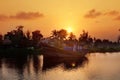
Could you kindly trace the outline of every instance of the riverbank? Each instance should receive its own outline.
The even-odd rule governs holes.
[[[2,56],[6,55],[10,56],[23,55],[41,55],[41,54],[45,56],[43,57],[46,57],[49,58],[47,57],[52,58],[57,58],[68,59],[66,58],[75,59],[81,58],[86,55],[84,53],[80,53],[68,51],[63,50],[53,47],[49,46],[45,44],[41,44],[41,47],[37,48],[32,47],[22,48],[18,48],[14,47],[10,48],[0,48],[0,55],[4,55]]]
[[[90,53],[94,53],[98,52],[102,53],[111,52],[120,52],[120,48],[118,47],[109,47],[111,48],[103,47],[99,48],[93,47],[94,48],[89,48],[88,51]]]
[[[10,48],[0,48],[0,55],[5,56],[18,56],[23,55],[21,56],[26,55],[37,54],[41,54],[41,49],[39,48],[40,49],[35,49],[25,48],[21,48],[14,47]]]

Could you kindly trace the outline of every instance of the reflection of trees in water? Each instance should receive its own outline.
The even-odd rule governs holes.
[[[67,69],[70,70],[68,69],[73,69],[84,66],[84,63],[85,65],[88,61],[88,58],[87,57],[83,57],[79,59],[73,58],[74,57],[69,57],[65,59],[64,58],[62,59],[61,57],[61,59],[49,57],[48,58],[44,58],[44,61],[43,70],[50,69],[55,67],[60,64],[64,64],[64,67],[67,71]]]
[[[1,68],[5,67],[6,68],[14,69],[16,72],[17,73],[20,75],[17,75],[19,79],[20,80],[21,80],[25,77],[24,76],[23,74],[24,70],[27,60],[27,55],[18,55],[20,56],[17,55],[15,56],[2,56],[0,57],[0,61],[3,61],[1,62],[0,63],[1,66],[2,64]],[[5,69],[4,73],[7,74],[5,73],[9,71],[6,71],[9,69]],[[12,74],[12,73],[13,72],[9,73]],[[4,76],[3,74],[2,76]],[[3,65],[4,65],[4,66],[3,67]]]
[[[55,67],[60,64],[64,64],[65,69],[67,70],[77,68],[83,66],[84,66],[85,63],[88,62],[88,59],[85,57],[78,59],[79,58],[68,57],[64,58],[48,57],[43,59],[43,56],[35,55],[23,55],[25,56],[20,56],[12,57],[8,56],[10,57],[6,56],[0,57],[0,68],[2,68],[2,64],[4,64],[6,68],[10,68],[15,70],[16,72],[17,74],[18,72],[18,76],[21,80],[22,77],[23,79],[25,75],[31,75],[35,73],[37,74],[41,71],[43,70],[44,71],[48,69],[51,69]]]
[[[40,70],[42,70],[41,63],[42,65],[42,60],[41,59],[38,55],[34,55],[33,58],[33,63],[34,71],[37,73],[39,73]]]
[[[43,57],[41,60],[41,56],[35,55],[17,55],[19,56],[15,55],[17,56],[1,56],[0,59],[0,69],[4,68],[2,67],[13,69],[15,72],[16,70],[16,72],[18,75],[20,79],[21,80],[21,76],[24,77],[26,72],[28,74],[26,75],[31,75],[35,73],[37,74],[41,69],[42,71],[42,65],[40,65],[44,63],[42,62],[43,60],[42,61]],[[4,64],[4,66],[1,65]]]
[[[2,59],[0,57],[0,69],[2,66]]]

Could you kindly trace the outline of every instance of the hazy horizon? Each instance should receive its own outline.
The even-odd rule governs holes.
[[[32,31],[37,29],[41,30],[41,32],[45,37],[50,36],[51,31],[55,29],[57,30],[62,29],[66,29],[71,28],[72,32],[78,37],[81,32],[82,34],[82,30],[88,31],[91,36],[94,37],[104,39],[108,39],[114,41],[116,41],[119,34],[118,28],[119,30],[120,26],[120,4],[119,6],[120,2],[119,0],[105,0],[107,1],[93,0],[89,1],[85,0],[63,0],[65,1],[59,0],[25,0],[27,1],[21,0],[20,1],[14,0],[1,0],[0,3],[0,27],[1,25],[0,33],[4,34],[5,33],[10,30],[15,29],[16,26],[21,25],[25,26],[25,31],[28,30]]]

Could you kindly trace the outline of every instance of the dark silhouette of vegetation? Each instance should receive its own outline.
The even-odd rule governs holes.
[[[107,39],[103,39],[102,41],[102,39],[98,39],[94,37],[93,39],[89,34],[89,33],[84,30],[83,31],[81,35],[80,33],[80,37],[77,39],[79,40],[77,40],[75,35],[73,33],[69,33],[68,35],[67,31],[66,31],[62,29],[60,30],[53,30],[52,33],[52,38],[60,40],[63,40],[61,44],[65,43],[66,44],[69,46],[74,46],[74,45],[78,46],[82,48],[81,50],[82,51],[78,50],[78,52],[81,51],[80,52],[85,50],[85,51],[92,52],[109,52],[120,51],[120,47],[119,44],[120,46],[119,40],[120,42],[120,37],[118,37],[118,41],[117,42],[113,42]]]
[[[76,40],[76,36],[71,32],[68,38],[68,40],[72,41]]]
[[[81,33],[79,39],[79,43],[82,47],[86,46],[84,47],[89,48],[92,46],[93,42],[93,40],[88,33],[89,32],[85,32],[84,29],[82,35]]]
[[[26,36],[29,41],[31,38],[29,29],[26,33]]]
[[[7,32],[3,37],[0,33],[0,52],[1,54],[4,53],[2,54],[6,53],[6,55],[9,55],[11,52],[13,55],[17,53],[16,52],[21,54],[24,53],[31,53],[35,51],[32,51],[37,49],[38,51],[40,50],[36,48],[40,48],[40,45],[38,44],[43,37],[43,36],[40,32],[40,30],[36,30],[32,32],[29,31],[25,32],[23,30],[24,26],[17,26],[16,29],[12,30],[13,31]]]
[[[62,40],[66,39],[67,35],[68,35],[66,30],[64,29],[59,30],[57,31],[58,30],[53,30],[52,33],[52,37],[55,38]]]
[[[39,47],[39,43],[40,41],[43,37],[43,35],[39,32],[41,31],[37,30],[32,32],[32,37],[33,43],[34,45]]]
[[[11,47],[25,47],[36,46],[37,44],[41,39],[42,37],[43,39],[43,35],[39,32],[41,31],[38,30],[32,32],[32,36],[29,35],[31,34],[29,30],[28,32],[27,30],[26,35],[23,31],[24,26],[17,26],[16,29],[9,32],[6,32],[8,33],[4,35],[3,46],[6,46],[11,45]],[[1,37],[0,41],[2,41],[2,34]]]
[[[120,51],[120,37],[118,37],[118,41],[117,42],[113,42],[107,39],[103,39],[103,40],[95,38],[92,38],[89,34],[89,33],[84,30],[83,31],[83,32],[77,40],[76,37],[72,32],[68,34],[66,30],[65,29],[61,29],[59,30],[53,30],[52,32],[52,36],[51,36],[49,41],[48,41],[47,45],[51,45],[50,46],[54,44],[55,46],[54,47],[62,49],[64,46],[64,44],[69,45],[67,46],[77,47],[75,46],[80,47],[81,50],[82,51],[85,50],[89,52],[103,52]],[[28,31],[24,32],[24,30],[23,32],[24,26],[19,25],[21,26],[17,26],[16,29],[13,30],[8,32],[3,36],[4,35],[0,34],[0,49],[1,53],[4,49],[8,49],[4,51],[8,51],[8,53],[13,50],[13,52],[19,50],[14,48],[21,48],[23,49],[20,49],[24,51],[25,49],[29,50],[40,49],[42,48],[42,46],[43,37],[42,32],[41,34],[40,30],[36,30],[32,32]],[[48,44],[51,42],[52,42],[52,44]],[[76,50],[79,52],[80,50]],[[46,40],[46,38],[43,39]]]
[[[0,44],[1,46],[2,42],[3,37],[0,33]]]
[[[120,46],[119,39],[118,37],[118,42],[113,42],[107,39],[103,39],[103,40],[90,37],[90,34],[89,36],[88,32],[83,31],[82,35],[81,33],[79,39],[79,43],[82,47],[83,45],[83,48],[88,49],[89,52],[109,52],[120,51]]]

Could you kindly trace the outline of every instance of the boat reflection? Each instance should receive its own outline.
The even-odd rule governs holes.
[[[66,57],[66,59],[62,58],[61,59],[59,58],[60,59],[50,57],[46,58],[44,58],[44,61],[43,70],[50,69],[55,67],[59,65],[59,64],[63,64],[65,69],[68,70],[66,69],[70,70],[68,69],[74,69],[79,67],[83,67],[84,65],[84,64],[88,63],[88,58],[84,56],[84,57],[77,59],[79,58],[68,57],[70,58]]]
[[[84,64],[88,62],[88,61],[87,57],[82,57],[82,59],[80,58],[81,59],[72,58],[74,57],[69,58],[71,57],[67,58],[67,56],[65,60],[65,58],[58,59],[54,57],[55,58],[51,57],[47,57],[46,59],[43,55],[26,55],[22,56],[23,55],[19,56],[15,56],[17,57],[9,56],[1,56],[0,59],[0,69],[5,72],[8,72],[3,70],[9,69],[13,69],[13,70],[18,72],[19,74],[23,75],[25,73],[30,74],[34,74],[34,73],[38,74],[39,72],[46,71],[48,69],[52,69],[61,64],[64,64],[64,68],[67,70],[72,69],[74,69],[78,67],[84,66]]]

